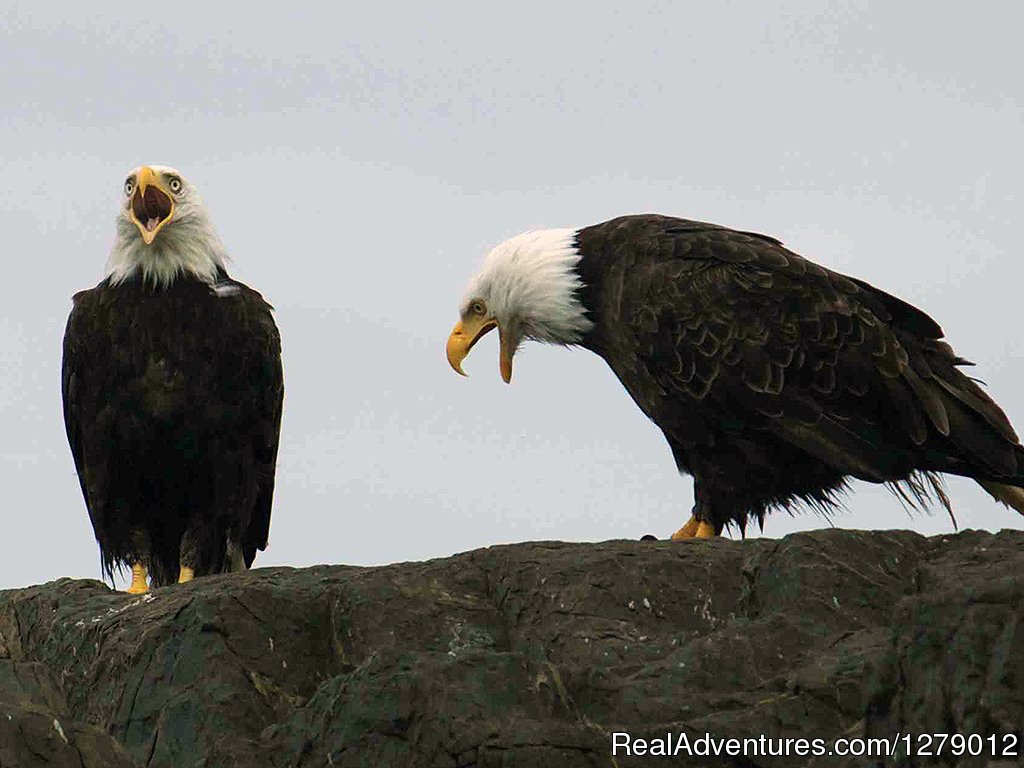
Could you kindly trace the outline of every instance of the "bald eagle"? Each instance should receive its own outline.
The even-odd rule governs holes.
[[[509,383],[514,353],[524,339],[586,348],[603,358],[639,407],[664,432],[679,471],[693,476],[695,503],[691,516],[672,538],[711,538],[733,523],[743,532],[752,517],[763,527],[766,512],[779,508],[790,510],[803,503],[828,513],[851,478],[887,484],[912,506],[936,500],[949,509],[940,472],[973,478],[998,500],[1024,514],[1024,450],[1002,409],[958,367],[970,364],[944,342],[941,327],[923,311],[863,281],[828,270],[796,254],[771,237],[710,224],[657,215],[631,215],[584,228],[527,232],[494,248],[470,284],[446,347],[448,360],[457,373],[473,345],[493,327],[500,332],[500,375]]]
[[[147,592],[147,576],[155,587],[213,573],[244,570],[267,545],[282,410],[283,384],[279,335],[269,306],[258,292],[230,278],[225,269],[226,251],[196,190],[176,169],[143,165],[125,179],[114,242],[103,280],[94,288],[76,293],[64,336],[62,390],[66,431],[106,575],[112,578],[115,569],[132,568],[131,593]]]

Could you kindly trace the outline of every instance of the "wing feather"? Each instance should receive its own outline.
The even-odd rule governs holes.
[[[237,283],[243,290],[244,311],[249,317],[246,324],[250,329],[247,357],[250,361],[251,378],[248,383],[256,391],[256,426],[253,436],[253,457],[256,465],[257,493],[242,544],[247,567],[254,561],[257,550],[264,551],[268,542],[273,501],[283,404],[283,376],[280,335],[273,317],[272,308],[257,291]]]
[[[765,429],[845,473],[877,481],[903,478],[915,471],[978,472],[1003,478],[1021,471],[1015,462],[1016,436],[1004,414],[985,392],[957,369],[964,363],[941,338],[941,327],[923,311],[858,279],[838,274],[786,250],[777,240],[705,224],[653,217],[643,217],[651,245],[635,254],[605,295],[612,297],[611,314],[620,320],[625,337],[606,343],[608,348],[625,349],[628,336],[641,358],[634,368],[649,380],[620,375],[645,412],[659,415],[662,426],[679,444],[708,439],[704,429],[687,438],[685,425],[699,413],[706,423],[733,423]],[[668,396],[679,413],[678,424],[664,423],[669,410],[659,399]]]
[[[110,535],[110,525],[107,493],[111,460],[109,443],[101,425],[102,413],[96,400],[97,394],[106,389],[105,377],[108,372],[102,363],[97,364],[89,354],[88,340],[96,332],[97,314],[100,310],[95,289],[75,293],[63,340],[62,369],[62,403],[65,429],[79,483],[96,538],[100,545],[104,572],[111,578],[117,564],[105,547]]]

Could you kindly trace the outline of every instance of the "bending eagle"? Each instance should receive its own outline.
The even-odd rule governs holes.
[[[933,497],[949,508],[939,472],[973,478],[999,501],[1024,513],[1024,450],[1002,409],[958,367],[970,364],[944,342],[941,327],[923,311],[863,281],[828,270],[784,248],[778,239],[710,224],[656,215],[633,215],[577,230],[561,229],[524,233],[492,249],[469,288],[447,345],[448,360],[457,373],[473,345],[493,327],[500,331],[500,375],[509,382],[515,352],[524,339],[587,348],[604,359],[642,411],[664,432],[680,472],[693,475],[695,503],[691,517],[672,538],[712,537],[733,523],[743,532],[751,516],[762,526],[767,512],[806,504],[828,512],[851,478],[888,484],[907,502],[924,505]]]
[[[267,545],[282,408],[283,384],[279,335],[269,306],[258,292],[229,277],[225,269],[226,251],[195,188],[176,169],[144,165],[127,176],[105,278],[94,288],[76,293],[64,337],[62,391],[67,436],[107,577],[126,565],[132,570],[131,593],[147,592],[147,575],[158,586],[217,572],[244,570]]]

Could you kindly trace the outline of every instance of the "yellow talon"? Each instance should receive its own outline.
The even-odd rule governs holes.
[[[703,521],[701,521],[697,527],[695,537],[703,539],[713,538],[717,535],[713,524]]]
[[[186,583],[194,579],[194,571],[192,568],[182,565],[180,567],[178,583]]]
[[[132,580],[130,585],[126,591],[129,594],[143,594],[147,593],[149,589],[148,582],[148,575],[145,566],[141,563],[134,563],[132,566]]]
[[[671,540],[681,540],[693,538],[697,533],[699,525],[695,517],[691,516],[686,524],[671,536]]]

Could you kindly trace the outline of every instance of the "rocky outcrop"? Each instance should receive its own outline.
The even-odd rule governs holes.
[[[612,733],[653,740],[672,734],[822,738],[927,733],[1020,734],[1024,721],[1024,534],[967,532],[929,539],[910,533],[827,530],[777,540],[665,542],[535,543],[495,547],[434,561],[370,568],[335,566],[260,569],[161,589],[140,598],[112,592],[100,582],[64,580],[0,594],[0,766],[388,766],[431,767],[697,765],[780,766],[932,764],[933,759],[796,757],[611,757]],[[1013,765],[973,757],[946,764]]]

